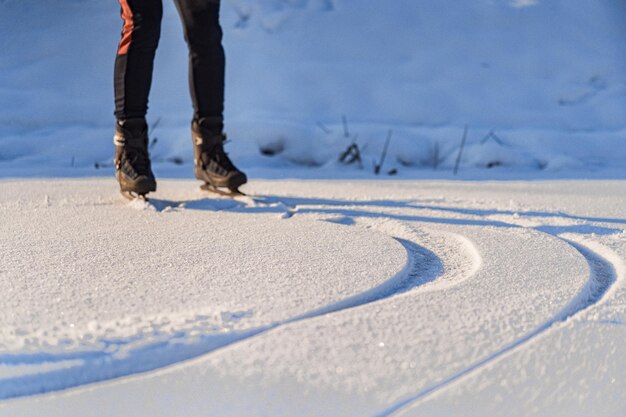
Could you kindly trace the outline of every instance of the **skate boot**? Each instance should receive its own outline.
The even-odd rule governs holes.
[[[239,187],[247,182],[247,178],[245,174],[236,168],[224,150],[224,143],[227,137],[221,132],[221,128],[213,129],[203,126],[204,118],[199,121],[194,120],[192,124],[192,137],[194,149],[194,160],[195,168],[194,170],[196,178],[205,182],[201,188],[205,190],[215,192],[224,195],[244,195],[239,191]]]
[[[151,169],[151,165],[148,152],[148,129],[145,119],[141,118],[134,118],[116,122],[116,130],[114,138],[115,148],[115,155],[114,159],[115,173],[117,179],[123,196],[129,199],[141,198],[145,200],[145,195],[150,192],[156,191],[156,181]]]

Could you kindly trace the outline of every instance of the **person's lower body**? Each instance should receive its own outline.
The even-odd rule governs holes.
[[[210,179],[221,178],[220,185],[235,188],[247,181],[245,175],[235,167],[223,150],[223,121],[224,97],[225,56],[222,44],[222,32],[219,22],[220,0],[174,0],[183,24],[185,39],[189,49],[189,85],[194,111],[192,126],[192,139],[194,143],[195,176],[208,183]],[[114,80],[115,91],[116,141],[117,153],[123,154],[123,147],[127,141],[123,137],[124,133],[133,136],[141,136],[141,140],[135,140],[134,143],[146,143],[145,155],[147,159],[147,126],[145,120],[148,108],[148,99],[151,85],[154,59],[159,40],[162,14],[162,0],[120,0],[124,25],[115,63]],[[150,167],[141,161],[139,165],[148,167],[148,172],[139,172],[139,177],[153,177]],[[116,157],[116,174],[119,165]],[[202,176],[202,171],[210,173]]]
[[[154,59],[159,40],[162,14],[162,0],[120,0],[122,18],[124,22],[121,39],[115,61],[114,75],[115,115],[117,119],[114,138],[115,148],[115,174],[120,186],[122,193],[134,193],[144,195],[151,191],[156,191],[156,181],[152,172],[148,151],[148,128],[145,118],[148,107],[148,98],[151,85]]]

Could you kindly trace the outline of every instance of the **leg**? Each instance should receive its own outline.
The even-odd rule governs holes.
[[[185,37],[189,48],[189,78],[190,90],[194,108],[194,119],[216,134],[220,134],[223,128],[224,88],[225,64],[225,56],[222,44],[222,32],[219,22],[219,16],[220,0],[175,0],[183,24]]]
[[[161,0],[119,0],[121,6],[124,23],[122,34],[115,63],[114,79],[115,99],[115,115],[118,120],[124,120],[132,118],[142,118],[146,116],[148,105],[148,97],[152,80],[153,62],[160,35],[160,27],[162,15],[162,5]]]
[[[148,99],[151,83],[154,58],[159,39],[162,14],[162,0],[119,0],[121,6],[124,25],[116,59],[114,77],[116,129],[114,138],[115,148],[115,174],[123,194],[141,196],[156,190],[156,183],[149,159],[147,125],[145,119],[148,106]]]
[[[246,175],[235,167],[223,148],[225,136],[222,132],[223,124],[225,56],[222,44],[222,32],[219,22],[220,0],[175,0],[183,24],[185,37],[189,48],[189,79],[191,94],[195,112],[192,124],[192,138],[194,149],[195,176],[214,189],[224,187],[238,193],[238,187],[247,181]]]

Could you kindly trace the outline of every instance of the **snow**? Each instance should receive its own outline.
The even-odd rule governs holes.
[[[388,130],[394,131],[384,173],[395,167],[403,178],[450,178],[465,125],[469,128],[467,153],[460,163],[464,178],[624,178],[626,115],[626,68],[623,20],[626,9],[620,0],[534,1],[475,0],[464,2],[429,1],[396,0],[392,6],[373,0],[353,4],[346,0],[223,0],[222,12],[227,58],[226,121],[232,155],[255,177],[276,178],[286,168],[292,177],[371,177],[373,161],[378,160]],[[112,62],[121,26],[118,7],[93,0],[65,0],[43,5],[34,0],[4,0],[0,5],[2,20],[0,70],[0,159],[4,176],[110,176],[112,111]],[[192,158],[189,143],[190,102],[186,77],[186,49],[174,3],[166,1],[149,114],[157,141],[152,151],[158,176],[188,178]],[[364,172],[357,169],[348,174],[334,162],[350,143],[354,134],[364,151]],[[261,149],[278,145],[275,157],[261,157]],[[482,141],[492,131],[502,144]],[[22,30],[24,14],[28,13],[29,31]],[[343,116],[347,119],[349,138],[344,137]],[[302,165],[319,168],[302,172]]]
[[[236,201],[202,195],[193,181],[163,180],[150,210],[136,211],[115,194],[115,185],[108,179],[3,181],[0,205],[3,214],[2,251],[9,255],[3,263],[3,366],[1,393],[7,399],[0,404],[0,415],[118,415],[360,415],[437,415],[441,411],[475,410],[475,415],[508,415],[511,409],[543,415],[564,415],[578,403],[586,410],[603,410],[599,415],[620,415],[626,401],[619,382],[624,376],[623,348],[626,284],[624,273],[626,220],[621,209],[626,198],[624,182],[523,182],[515,183],[401,182],[257,181],[247,186],[252,196]],[[57,393],[57,389],[104,381]],[[44,391],[53,391],[43,396],[24,396]]]
[[[626,271],[626,140],[626,72],[624,19],[626,8],[621,0],[492,0],[452,1],[224,0],[221,7],[227,55],[226,122],[229,155],[252,179],[243,188],[248,196],[230,199],[201,192],[192,174],[185,45],[173,2],[164,2],[164,20],[150,104],[151,154],[159,187],[148,202],[120,198],[112,167],[112,63],[121,25],[117,5],[93,0],[0,0],[0,261],[0,416],[12,416],[353,416],[623,416],[626,412]],[[360,147],[362,163],[342,164],[338,156],[353,143]],[[389,134],[392,139],[379,176],[373,173]]]

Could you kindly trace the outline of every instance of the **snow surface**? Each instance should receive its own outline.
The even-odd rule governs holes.
[[[626,405],[624,390],[626,319],[626,251],[625,182],[592,181],[495,183],[340,181],[255,181],[246,187],[253,196],[234,201],[200,194],[194,181],[161,181],[158,197],[138,210],[115,195],[115,185],[109,179],[0,181],[2,264],[2,347],[0,382],[0,416],[134,415],[138,416],[371,415],[623,415]],[[134,374],[65,391],[56,390]]]
[[[222,17],[227,55],[226,120],[230,155],[252,180],[244,188],[251,196],[231,200],[202,194],[193,178],[185,46],[173,2],[167,1],[150,105],[151,154],[159,188],[148,203],[121,200],[112,169],[112,65],[121,26],[117,4],[92,0],[0,0],[0,299],[0,417],[8,416],[423,416],[626,416],[626,213],[626,51],[623,0],[394,0],[222,0]],[[363,163],[342,164],[338,157],[353,142],[360,147]],[[373,173],[389,134],[390,145],[379,176]]]
[[[396,168],[402,178],[451,178],[465,124],[469,127],[467,146],[461,158],[462,178],[623,178],[626,155],[626,31],[623,24],[626,8],[623,0],[584,0],[518,1],[501,0],[437,1],[394,0],[393,4],[376,0],[223,0],[222,15],[227,53],[226,122],[234,158],[256,178],[297,177],[335,178],[340,177],[371,178],[374,161],[378,161],[388,130],[394,130],[383,172]],[[110,176],[112,125],[112,65],[121,26],[117,5],[95,0],[58,0],[53,3],[34,0],[4,0],[0,4],[0,171],[6,176]],[[186,77],[186,48],[173,2],[165,1],[163,28],[156,64],[149,117],[157,141],[152,151],[158,176],[189,178],[192,159],[189,132],[191,109]],[[337,156],[354,140],[364,149],[364,170],[336,167]],[[274,157],[261,157],[261,150],[277,153]],[[346,116],[348,137],[344,135],[342,115]],[[28,19],[28,30],[23,30],[25,15]]]

